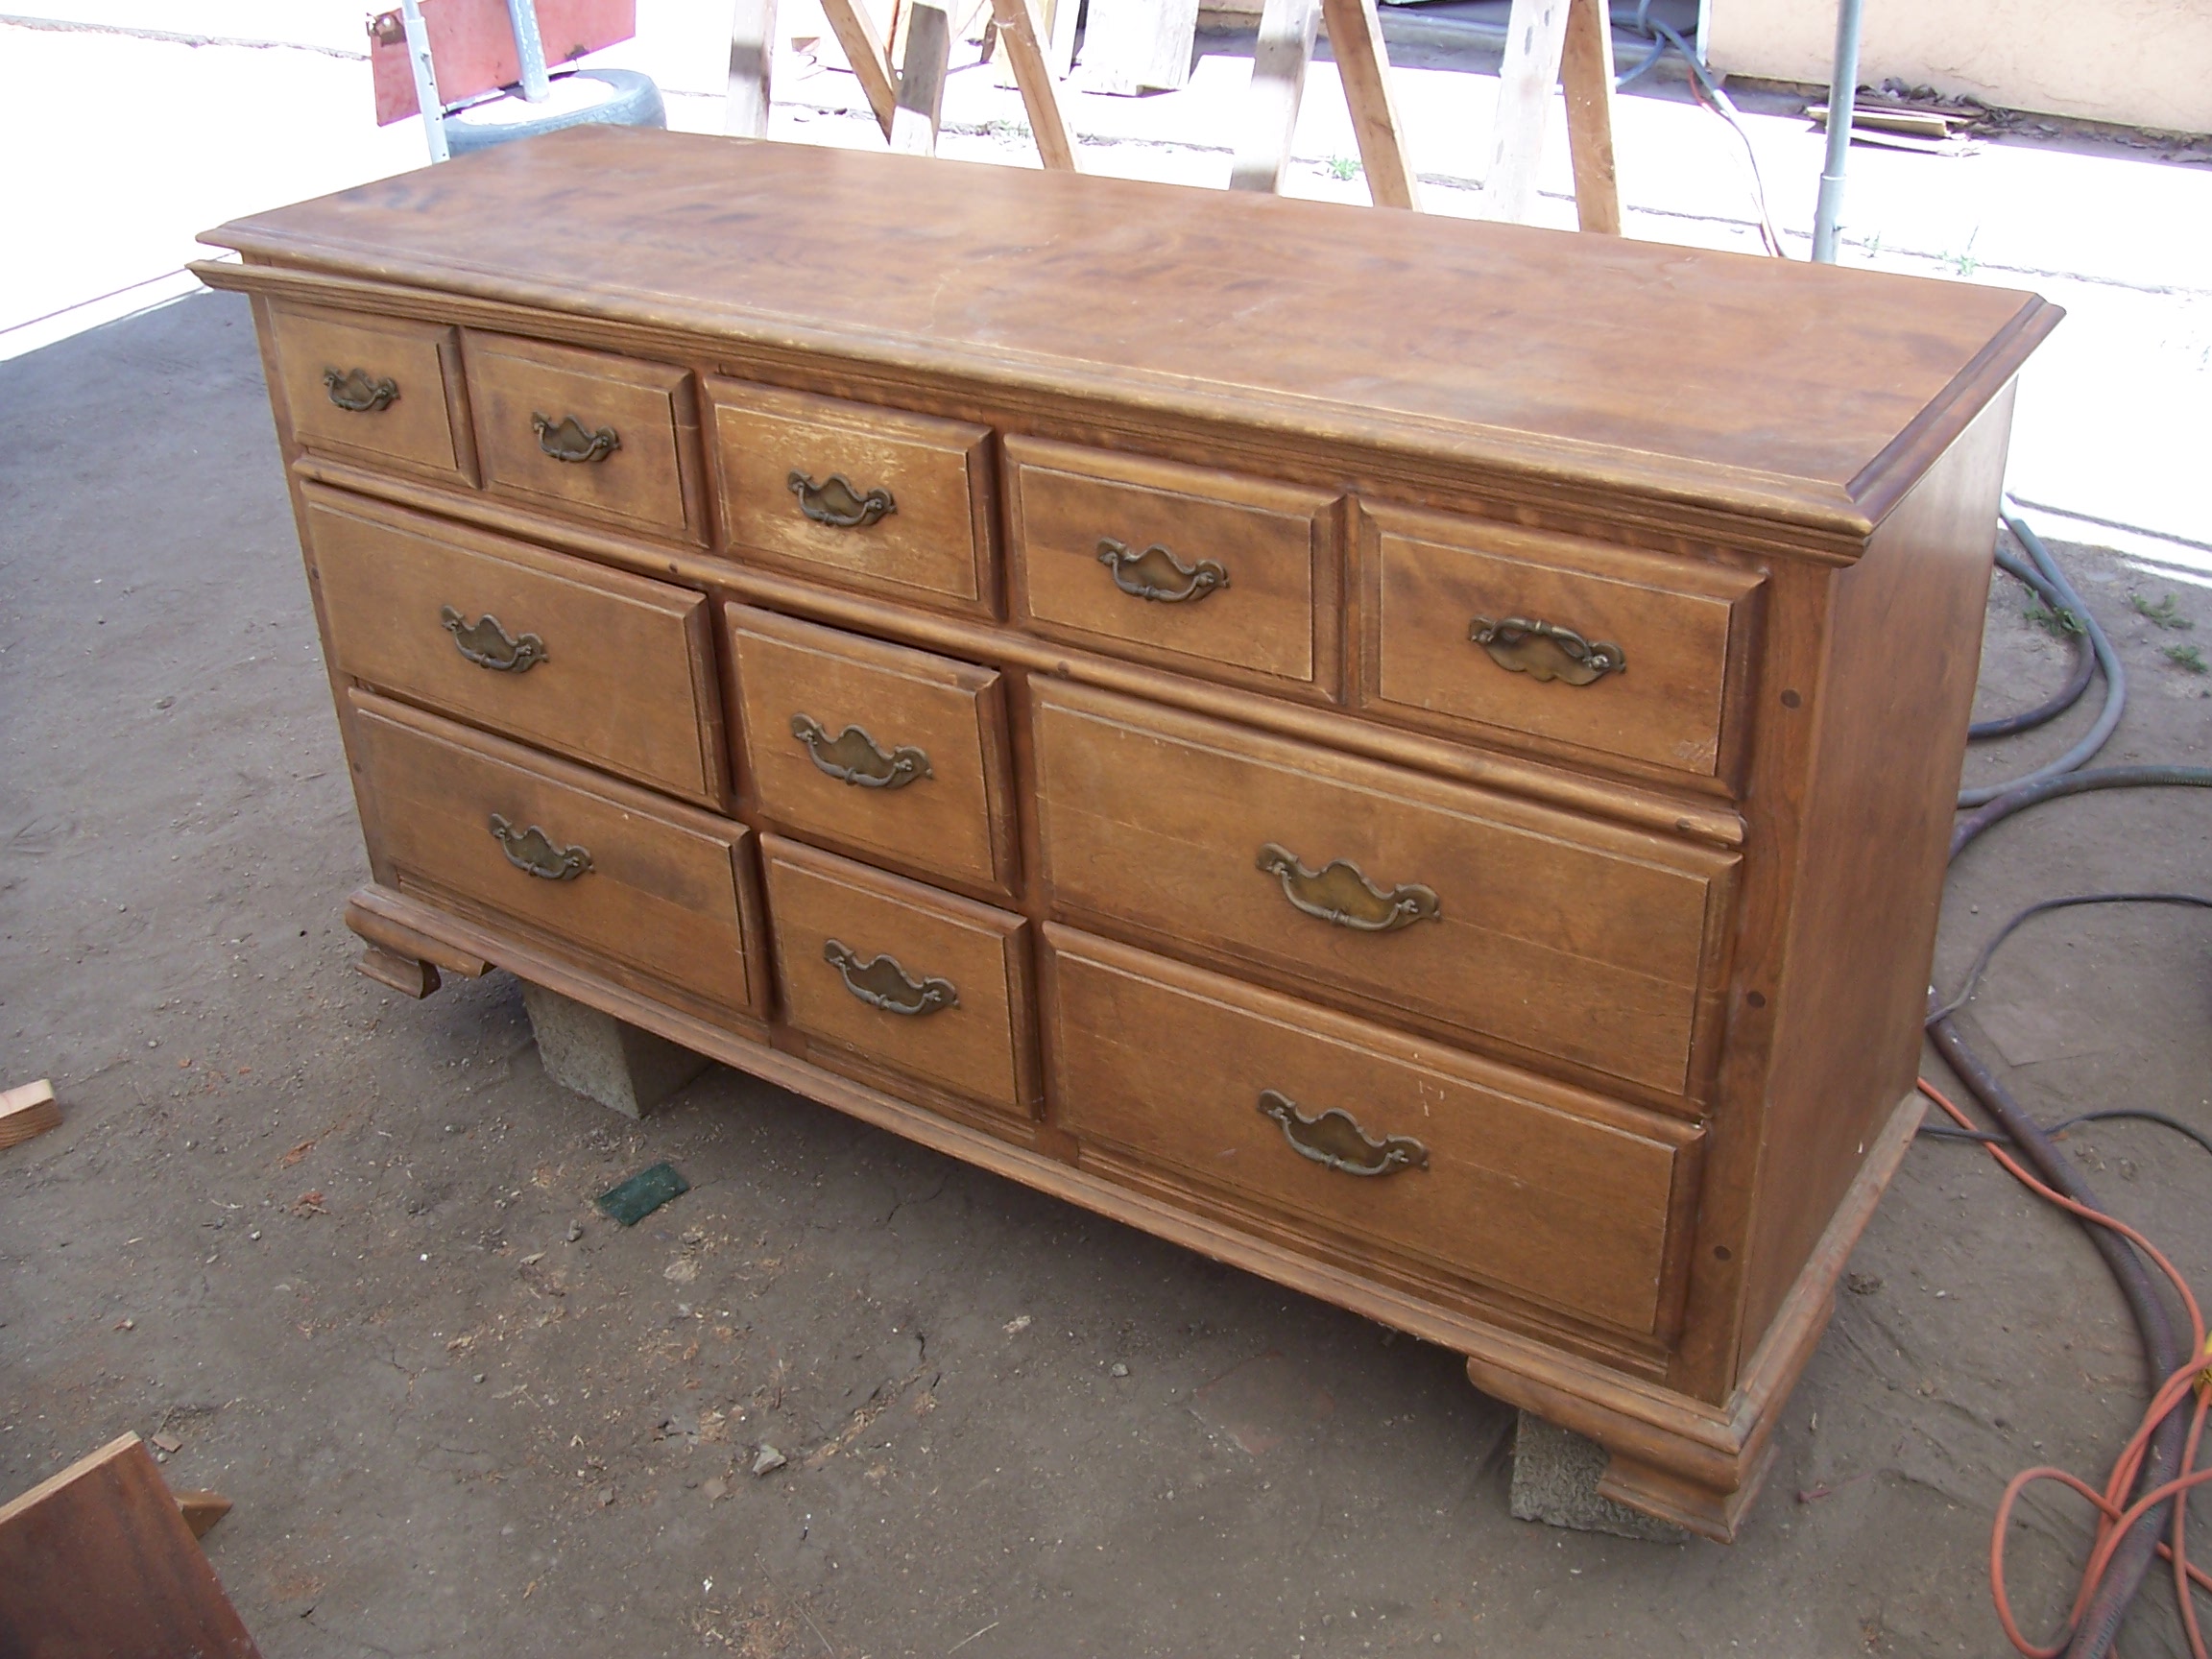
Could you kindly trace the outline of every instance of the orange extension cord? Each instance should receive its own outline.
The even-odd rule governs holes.
[[[2170,1538],[2157,1551],[2172,1563],[2180,1615],[2193,1659],[2211,1659],[2197,1619],[2190,1583],[2212,1592],[2212,1575],[2188,1563],[2185,1551],[2186,1493],[2212,1479],[2212,1470],[2194,1467],[2212,1403],[2212,1367],[2208,1367],[2205,1321],[2189,1286],[2172,1262],[2136,1229],[2063,1195],[2037,1179],[1996,1142],[1984,1143],[1996,1162],[2037,1195],[2082,1220],[2108,1228],[2141,1250],[2172,1282],[2191,1320],[2193,1359],[2164,1381],[2119,1456],[2102,1492],[2069,1472],[2053,1466],[2034,1466],[2012,1477],[1996,1507],[1990,1545],[1990,1578],[1995,1610],[2008,1640],[2028,1659],[2059,1659],[2107,1568],[2114,1547],[2141,1516],[2164,1502],[2175,1500]],[[2008,1601],[2004,1574],[2005,1544],[2012,1508],[2023,1490],[2039,1479],[2056,1481],[2087,1499],[2100,1512],[2097,1533],[2062,1639],[2052,1647],[2037,1647],[2022,1633]],[[2153,1431],[2193,1388],[2197,1397],[2180,1465],[2185,1474],[2127,1503]],[[1979,1132],[1971,1118],[1924,1078],[1918,1088],[1965,1130]]]

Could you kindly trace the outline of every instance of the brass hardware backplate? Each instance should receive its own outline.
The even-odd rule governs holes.
[[[1138,554],[1117,540],[1103,539],[1098,542],[1097,561],[1108,568],[1118,589],[1133,596],[1161,603],[1197,602],[1229,585],[1229,575],[1221,562],[1204,558],[1187,566],[1163,544],[1155,543]]]
[[[325,367],[323,377],[330,401],[339,408],[353,413],[375,413],[386,409],[399,397],[399,389],[396,380],[390,377],[372,377],[363,368],[342,371],[334,367]]]
[[[561,848],[537,825],[519,830],[502,814],[491,814],[489,829],[512,865],[533,876],[553,880],[572,880],[593,868],[589,851],[579,845]]]
[[[1280,878],[1286,896],[1300,912],[1335,925],[1369,933],[1392,931],[1422,920],[1441,920],[1440,899],[1433,889],[1420,883],[1403,883],[1387,891],[1376,887],[1350,862],[1337,858],[1318,872],[1306,868],[1292,853],[1271,842],[1260,850],[1256,867]]]
[[[572,414],[556,422],[541,413],[533,413],[532,424],[541,451],[551,458],[564,463],[584,464],[602,462],[620,447],[619,436],[611,425],[589,430]]]
[[[493,615],[485,613],[475,623],[467,623],[461,610],[446,604],[440,611],[440,623],[451,634],[463,658],[479,666],[495,671],[521,673],[550,659],[541,637],[532,632],[510,637]]]
[[[833,474],[818,486],[806,472],[794,469],[787,476],[787,486],[797,497],[804,516],[815,522],[837,528],[859,528],[869,526],[898,510],[890,491],[874,487],[862,494],[843,474]]]
[[[822,724],[805,713],[794,713],[788,722],[793,735],[805,746],[814,764],[826,775],[847,783],[868,788],[896,789],[933,775],[926,753],[918,747],[904,744],[887,752],[857,725],[849,725],[832,740]]]
[[[1328,1108],[1311,1119],[1303,1116],[1291,1098],[1270,1088],[1260,1093],[1259,1112],[1279,1124],[1292,1148],[1305,1158],[1348,1174],[1372,1177],[1389,1175],[1410,1167],[1428,1168],[1430,1158],[1429,1149],[1420,1141],[1405,1136],[1386,1136],[1380,1141],[1370,1138],[1350,1115],[1338,1108]]]
[[[1587,685],[1608,675],[1624,671],[1624,655],[1618,643],[1592,641],[1573,630],[1539,620],[1512,617],[1498,621],[1479,616],[1471,622],[1469,638],[1507,670],[1528,674],[1538,682],[1561,681],[1573,685]]]
[[[890,954],[881,954],[863,962],[852,949],[832,937],[825,943],[824,957],[838,972],[848,991],[863,1003],[895,1015],[920,1017],[958,1005],[957,988],[949,980],[931,975],[916,981]]]

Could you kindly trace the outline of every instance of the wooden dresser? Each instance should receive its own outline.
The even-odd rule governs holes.
[[[245,255],[199,274],[251,295],[373,877],[347,908],[373,974],[418,995],[493,964],[869,1121],[1462,1353],[1479,1387],[1604,1444],[1608,1496],[1724,1538],[1758,1487],[1777,1412],[1825,1324],[1841,1263],[1911,1137],[1922,1002],[1969,706],[2016,370],[2060,313],[2021,293],[1433,217],[901,156],[586,127],[229,225],[205,239]]]

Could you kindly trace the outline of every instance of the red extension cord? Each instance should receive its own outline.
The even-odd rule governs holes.
[[[2205,1322],[2188,1284],[2167,1257],[2134,1228],[2059,1193],[2036,1178],[1997,1143],[1984,1142],[1994,1160],[2035,1194],[2082,1220],[2111,1229],[2145,1254],[2174,1285],[2193,1327],[2192,1359],[2164,1381],[2122,1452],[2102,1492],[2067,1471],[2050,1465],[2029,1468],[2012,1477],[1996,1507],[1990,1545],[1990,1580],[1997,1615],[2007,1638],[2028,1659],[2060,1659],[2122,1537],[2147,1511],[2175,1499],[2170,1539],[2157,1551],[2172,1563],[2180,1615],[2193,1659],[2211,1659],[2197,1619],[2190,1584],[2212,1591],[2212,1575],[2188,1563],[2185,1551],[2186,1493],[2212,1479],[2212,1468],[2196,1470],[2197,1454],[2212,1404],[2212,1367],[2208,1367]],[[2005,1541],[2013,1505],[2022,1492],[2037,1480],[2054,1480],[2085,1497],[2101,1512],[2096,1536],[2062,1639],[2052,1647],[2037,1647],[2022,1633],[2008,1601],[2004,1575]],[[2152,1431],[2193,1388],[2197,1397],[2177,1478],[2128,1503]],[[1971,1118],[1926,1079],[1919,1080],[1919,1090],[1967,1131],[1979,1132]]]

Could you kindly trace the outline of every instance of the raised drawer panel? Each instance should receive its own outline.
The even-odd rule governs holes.
[[[549,344],[470,331],[466,338],[469,383],[487,484],[497,490],[620,528],[701,543],[706,536],[696,401],[689,373],[678,368]]]
[[[785,1018],[800,1031],[1005,1114],[1030,1118],[1037,1095],[1025,923],[1022,919],[770,835],[762,836],[777,964]]]
[[[996,671],[732,603],[724,611],[743,723],[747,775],[762,816],[793,831],[856,852],[896,867],[1011,896],[1016,877],[1016,851],[1002,689]]]
[[[1034,683],[1038,838],[1054,913],[1293,977],[1390,1019],[1402,1009],[1452,1028],[1678,1094],[1690,1090],[1692,1055],[1718,959],[1735,856],[1071,685]]]
[[[440,481],[473,486],[472,456],[468,442],[457,331],[448,326],[277,304],[268,312],[277,379],[296,437],[303,447],[428,475]]]
[[[1333,1234],[1458,1277],[1472,1278],[1632,1333],[1656,1334],[1678,1302],[1679,1225],[1694,1198],[1700,1129],[1396,1034],[1295,1000],[1064,928],[1047,927],[1045,980],[1053,1120],[1085,1140],[1131,1153],[1173,1183],[1196,1183],[1318,1224]]]
[[[758,936],[744,826],[667,801],[357,690],[349,694],[356,761],[365,773],[374,850],[403,890],[466,905],[567,943],[589,961],[603,956],[678,995],[743,1013],[764,1013],[764,978],[753,959]]]
[[[997,614],[988,427],[729,380],[710,379],[725,531],[735,552],[761,554],[830,582],[874,591],[893,590],[921,602],[981,614]]]
[[[1707,778],[1720,770],[1733,681],[1747,651],[1751,601],[1763,579],[1757,574],[1413,510],[1369,506],[1362,553],[1367,635],[1362,703],[1372,710],[1481,737],[1498,731],[1531,735]]]
[[[1335,613],[1340,559],[1337,494],[1176,464],[1025,438],[1006,439],[1016,617],[1035,632],[1125,656],[1285,692],[1334,693],[1339,651]]]
[[[323,600],[332,664],[342,673],[709,806],[722,805],[727,789],[707,603],[701,594],[311,485],[304,488],[310,562]]]

